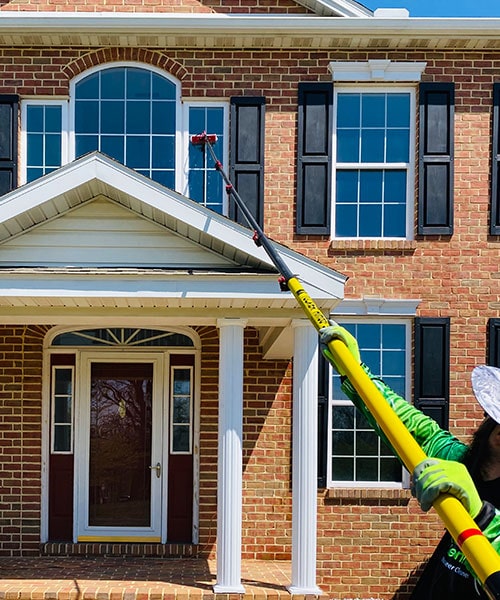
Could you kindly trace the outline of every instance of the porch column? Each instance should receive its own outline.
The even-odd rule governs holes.
[[[243,338],[246,321],[241,319],[221,319],[216,322],[220,332],[219,373],[219,407],[217,516],[217,581],[214,587],[214,593],[244,593],[245,590],[241,583],[242,494],[242,449],[243,395]]]
[[[317,500],[317,447],[318,439],[317,428],[318,406],[318,333],[308,320],[295,320],[292,324],[294,329],[293,381],[292,480],[292,580],[288,590],[293,594],[322,594],[316,583],[316,552]]]

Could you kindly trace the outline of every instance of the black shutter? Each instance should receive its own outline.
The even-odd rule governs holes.
[[[422,235],[451,235],[453,231],[453,180],[454,170],[453,166],[454,154],[454,83],[421,83],[420,88],[420,119],[419,142],[419,194],[418,217],[418,233]]]
[[[496,318],[491,318],[488,322],[488,344],[487,361],[490,366],[500,367],[500,319]]]
[[[232,97],[231,102],[230,168],[230,176],[235,189],[259,225],[263,227],[264,167],[265,99],[261,97]],[[232,219],[248,227],[247,221],[232,199],[230,201],[229,214]]]
[[[298,138],[297,161],[297,234],[330,235],[331,189],[331,180],[332,174],[331,155],[332,145],[333,83],[300,83],[298,90]]]
[[[318,488],[325,488],[327,484],[327,455],[328,433],[328,405],[329,377],[330,373],[329,364],[319,350],[318,373],[319,380],[318,383]]]
[[[493,87],[492,144],[491,201],[490,224],[490,235],[500,235],[500,192],[499,183],[500,155],[500,83],[495,83]]]
[[[450,344],[450,318],[415,318],[415,380],[414,384],[415,394],[415,406],[425,414],[435,419],[443,429],[448,429],[449,411],[449,380]]]
[[[16,95],[0,95],[0,196],[17,187],[17,161],[18,145],[17,141],[18,135],[18,119],[19,97]]]

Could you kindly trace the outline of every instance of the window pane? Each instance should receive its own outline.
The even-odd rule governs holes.
[[[177,424],[187,423],[188,425],[190,422],[190,397],[182,397],[180,398],[174,398],[174,403],[173,422]]]
[[[104,134],[124,134],[124,106],[123,102],[117,101],[107,101],[101,103],[101,132]]]
[[[43,134],[27,134],[27,163],[30,165],[43,165],[43,144],[44,138]]]
[[[375,94],[371,93],[362,95],[362,122],[361,124],[363,128],[374,127],[385,127],[385,110],[386,94]]]
[[[354,458],[336,458],[333,462],[332,471],[333,479],[339,481],[354,481]]]
[[[175,425],[173,428],[173,437],[172,452],[190,452],[190,428],[182,425]]]
[[[127,167],[135,168],[147,168],[150,164],[150,138],[145,136],[137,136],[135,137],[127,137],[126,160]]]
[[[77,84],[75,90],[75,97],[78,99],[94,99],[99,97],[99,89],[100,73],[96,73],[86,77]]]
[[[362,131],[361,148],[361,162],[384,162],[384,154],[385,130],[381,129],[372,129],[366,130],[366,129]]]
[[[61,120],[62,110],[61,106],[52,106],[48,105],[44,107],[45,109],[45,131],[49,133],[54,133],[61,134]]]
[[[382,203],[383,172],[382,171],[362,171],[360,174],[360,203]]]
[[[28,131],[33,132],[43,132],[44,128],[44,121],[43,106],[34,106],[32,105],[27,107],[27,127]]]
[[[125,92],[125,73],[123,69],[119,68],[105,69],[101,73],[101,99],[123,99]]]
[[[386,158],[387,162],[409,162],[409,130],[387,130],[387,154]]]
[[[347,203],[356,203],[358,196],[358,179],[359,171],[343,171],[339,170],[337,173],[337,182],[336,189],[338,202]]]
[[[125,136],[101,136],[101,151],[108,156],[114,159],[123,164],[124,164],[125,146]]]
[[[385,171],[384,198],[385,202],[395,202],[403,204],[406,204],[406,171],[399,170],[397,171]]]
[[[175,173],[172,171],[163,171],[153,170],[151,173],[151,178],[155,181],[164,186],[173,190],[175,189]]]
[[[387,127],[397,127],[410,128],[410,94],[387,94]]]
[[[174,100],[176,97],[176,86],[172,82],[167,79],[156,74],[152,74],[152,97],[155,99],[169,99]]]
[[[54,419],[55,423],[59,424],[66,423],[71,423],[71,398],[65,397],[56,397],[55,400]]]
[[[377,455],[379,448],[378,437],[376,433],[371,430],[369,431],[358,431],[356,438],[356,450],[358,454],[363,455]]]
[[[81,135],[79,136],[75,136],[75,151],[76,157],[82,156],[90,152],[95,151],[99,149],[99,140],[98,136],[94,135]]]
[[[376,474],[376,480],[378,479],[378,475],[377,471],[378,465],[378,460],[375,458],[358,458],[356,461],[356,481],[374,481],[374,474]]]
[[[174,103],[170,102],[153,102],[152,107],[152,129],[153,133],[166,134],[175,134],[176,127],[175,116],[176,107]]]
[[[166,168],[175,169],[175,137],[155,136],[152,139],[153,148],[152,155],[152,164],[153,168]]]
[[[336,209],[336,235],[340,237],[357,237],[358,232],[357,229],[357,215],[358,211],[356,206],[337,204]]]
[[[382,234],[382,205],[377,205],[365,204],[360,206],[360,214],[359,235],[362,237],[380,237]]]
[[[46,136],[45,143],[45,165],[49,165],[57,167],[61,166],[61,137],[62,136],[58,135],[51,134]]]
[[[404,237],[406,232],[406,206],[402,204],[397,205],[386,205],[384,208],[384,233],[385,237]]]
[[[99,130],[99,103],[96,101],[87,101],[83,102],[75,102],[75,133],[97,133]]]
[[[361,99],[359,94],[347,94],[343,93],[338,95],[337,106],[337,128],[360,128],[360,105]]]
[[[347,406],[336,406],[333,411],[332,418],[332,425],[334,429],[350,429],[354,428],[354,424],[355,408],[352,404]]]
[[[67,452],[71,451],[71,425],[57,425],[54,429],[54,452]]]
[[[354,442],[354,431],[338,431],[333,433],[333,451],[335,455],[351,455],[352,449]]]
[[[127,99],[145,99],[151,97],[151,73],[145,69],[135,68],[127,68],[126,95]]]
[[[126,132],[129,134],[146,134],[151,132],[151,126],[150,103],[137,101],[135,102],[130,101],[126,103]]]
[[[55,372],[55,393],[59,395],[72,395],[72,370],[70,369],[58,368]]]
[[[359,162],[359,146],[360,142],[359,137],[359,130],[339,129],[337,132],[337,161],[341,163],[346,162]]]

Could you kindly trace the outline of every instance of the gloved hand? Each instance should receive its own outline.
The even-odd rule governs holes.
[[[336,362],[328,347],[329,342],[335,339],[341,340],[347,347],[350,352],[358,363],[361,362],[358,344],[353,335],[346,329],[334,321],[330,321],[330,326],[319,329],[320,339],[320,349],[323,354],[341,376],[345,375],[345,371]]]
[[[466,467],[462,463],[434,458],[427,458],[417,465],[413,474],[412,493],[417,499],[423,511],[428,511],[437,497],[442,493],[448,493],[459,499],[473,519],[479,514],[483,504],[472,479]]]

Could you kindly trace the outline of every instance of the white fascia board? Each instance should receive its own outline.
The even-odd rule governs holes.
[[[0,279],[0,296],[6,298],[26,297],[39,298],[120,298],[179,299],[246,299],[289,300],[293,306],[296,302],[290,292],[281,292],[276,275],[220,274],[204,275],[199,273],[157,278],[151,278],[140,276],[112,276],[97,276],[88,274],[84,276],[58,275],[7,276]],[[342,296],[342,289],[338,295],[320,290],[313,295],[317,300],[338,301]]]
[[[309,15],[265,15],[165,13],[70,13],[39,12],[35,13],[3,12],[0,21],[0,34],[16,33],[23,34],[32,33],[61,35],[75,33],[93,33],[159,35],[182,33],[216,34],[223,37],[241,33],[253,34],[272,33],[276,35],[303,34],[314,36],[322,34],[368,35],[379,34],[437,36],[449,35],[460,36],[470,35],[497,36],[500,28],[500,18],[385,18],[361,17],[350,19]]]
[[[500,28],[500,18],[455,18],[417,17],[387,18],[361,17],[353,19],[347,19],[335,17],[319,17],[312,15],[260,15],[181,13],[75,13],[39,12],[3,12],[0,21],[0,33],[52,33],[56,34],[85,33],[133,33],[147,35],[173,33],[208,33],[220,35],[238,33],[272,32],[276,35],[294,33],[342,33],[373,34],[375,27],[377,33],[391,32],[395,34],[452,35],[479,34],[483,36],[497,35]]]

